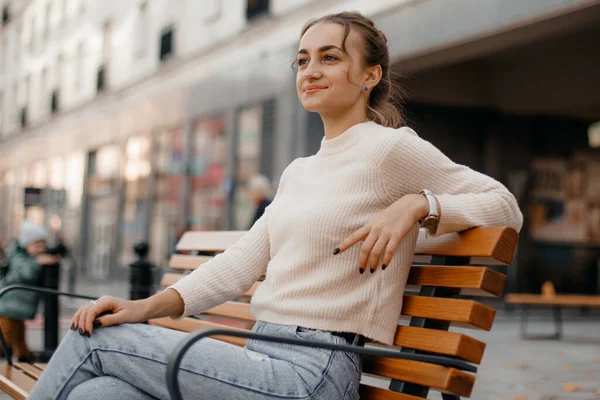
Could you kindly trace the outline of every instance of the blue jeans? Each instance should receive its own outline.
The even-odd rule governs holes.
[[[356,354],[251,340],[243,348],[207,337],[196,343],[184,356],[178,377],[184,399],[236,400],[271,399],[302,399],[357,400],[361,372],[360,359]],[[142,324],[126,324],[117,326],[96,329],[90,338],[73,331],[68,332],[29,396],[29,400],[53,399],[84,400],[109,399],[169,399],[165,381],[167,358],[175,345],[185,337],[186,333]],[[258,333],[341,344],[347,344],[346,340],[329,332],[306,329],[300,327],[274,324],[258,321],[252,330]]]

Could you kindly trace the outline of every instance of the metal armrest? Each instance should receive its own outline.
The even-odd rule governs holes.
[[[67,292],[63,292],[51,289],[41,287],[25,285],[21,284],[13,284],[0,289],[0,296],[1,298],[4,294],[14,290],[21,290],[34,292],[41,293],[48,295],[62,296],[85,299],[88,300],[93,300],[97,299],[94,297]],[[5,355],[8,365],[12,366],[12,350],[8,346],[3,335],[2,331],[0,329],[0,344]]]
[[[198,341],[211,336],[226,336],[303,346],[368,355],[372,356],[396,358],[425,362],[460,369],[469,372],[476,373],[478,368],[464,361],[449,357],[401,352],[395,349],[369,348],[358,346],[335,344],[291,338],[287,338],[250,332],[241,331],[226,329],[201,329],[192,333],[187,337],[179,342],[169,357],[166,375],[167,386],[172,400],[181,400],[182,398],[177,377],[180,365],[184,355],[190,347]]]

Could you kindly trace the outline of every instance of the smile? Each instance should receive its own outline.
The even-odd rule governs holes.
[[[318,86],[309,86],[304,89],[304,93],[309,94],[317,93],[319,91],[323,89],[326,89],[326,87]]]

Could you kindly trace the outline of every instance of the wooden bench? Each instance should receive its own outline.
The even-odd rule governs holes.
[[[505,295],[505,302],[509,304],[514,304],[520,306],[521,310],[521,321],[520,328],[521,338],[525,340],[530,339],[561,339],[563,335],[562,308],[566,307],[600,307],[600,296],[594,295],[570,294],[557,294],[551,282],[545,282],[542,286],[542,294],[525,294],[513,293]],[[552,308],[555,328],[555,332],[550,335],[528,335],[527,328],[531,308],[541,308]]]
[[[388,349],[407,353],[445,356],[472,364],[480,364],[486,344],[463,333],[448,331],[450,326],[491,330],[496,310],[470,298],[474,296],[501,296],[506,276],[483,265],[503,265],[511,263],[517,242],[517,234],[512,228],[492,228],[477,228],[458,234],[445,235],[438,238],[426,238],[422,233],[418,240],[414,263],[410,273],[402,310],[403,321],[398,327],[393,346],[367,344],[366,348]],[[360,390],[362,399],[425,399],[430,389],[442,392],[444,399],[457,399],[461,396],[470,397],[477,376],[457,368],[411,360],[364,356],[363,361],[364,378]],[[210,260],[210,256],[195,256],[194,252],[219,253],[238,240],[244,232],[187,232],[175,247],[178,253],[172,256],[169,266],[171,270],[163,275],[162,284],[166,288],[200,265]],[[261,282],[257,282],[244,296],[209,310],[200,315],[176,321],[169,318],[150,320],[150,324],[190,332],[200,329],[228,327],[239,332],[250,329],[255,321],[250,311],[249,299]],[[218,339],[241,346],[246,343],[243,337],[220,336]]]
[[[517,242],[517,233],[511,228],[494,227],[490,228],[477,228],[457,234],[450,234],[435,238],[426,238],[422,233],[418,241],[413,265],[409,277],[402,311],[403,321],[398,327],[393,346],[367,344],[364,349],[382,349],[409,354],[445,356],[449,360],[473,366],[481,363],[486,344],[463,333],[448,331],[451,326],[474,329],[491,330],[496,310],[473,299],[473,296],[497,297],[502,294],[506,276],[485,266],[511,263]],[[363,380],[360,390],[362,399],[416,400],[426,398],[430,390],[440,391],[445,400],[471,396],[476,375],[455,367],[444,366],[434,363],[386,357],[364,356],[363,361]],[[219,253],[238,240],[245,232],[187,232],[179,242],[169,264],[170,270],[163,275],[162,284],[165,288],[213,257],[193,254]],[[250,312],[249,300],[260,283],[256,282],[244,296],[209,310],[200,315],[176,321],[169,318],[150,320],[149,324],[187,332],[210,328],[225,328],[246,333],[256,321]],[[25,399],[45,365],[26,365],[15,363],[13,367],[1,366],[6,369],[0,382],[0,388],[18,399]],[[245,344],[245,338],[226,336],[216,338],[241,346]]]

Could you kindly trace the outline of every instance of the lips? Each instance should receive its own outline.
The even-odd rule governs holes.
[[[324,86],[310,85],[304,88],[304,92],[308,94],[315,93],[323,89],[324,89],[328,88]]]

